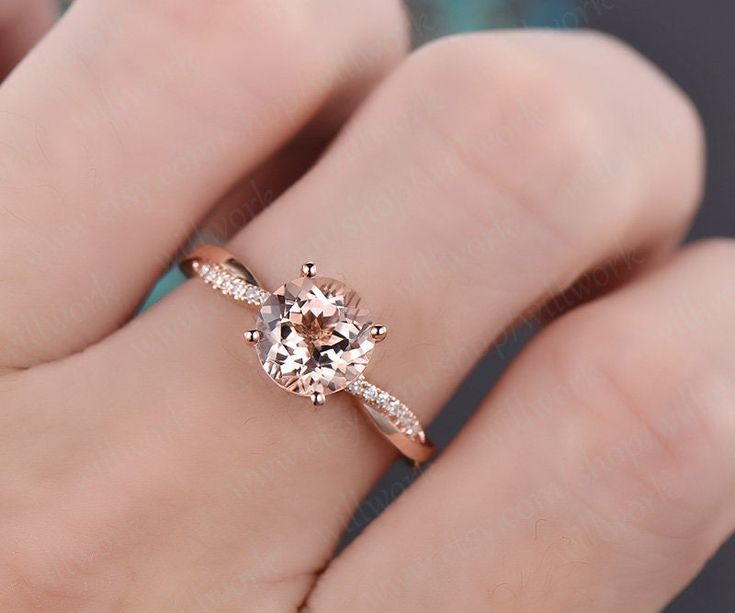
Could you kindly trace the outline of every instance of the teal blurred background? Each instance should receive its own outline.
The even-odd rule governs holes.
[[[414,31],[417,35],[416,40],[418,44],[436,36],[466,31],[491,28],[532,27],[580,27],[582,18],[575,16],[575,3],[570,0],[533,0],[511,2],[500,0],[415,0],[407,2],[414,17]]]

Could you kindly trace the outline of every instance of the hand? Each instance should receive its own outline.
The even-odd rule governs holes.
[[[433,43],[406,58],[405,23],[396,2],[291,1],[148,2],[80,0],[0,88],[0,339],[1,355],[0,608],[4,611],[288,611],[302,606],[315,611],[650,611],[660,608],[686,584],[732,529],[734,480],[735,246],[725,239],[675,250],[701,195],[702,137],[696,114],[680,92],[635,53],[600,35],[525,32],[466,35]],[[307,258],[354,287],[392,333],[369,368],[372,379],[399,393],[427,424],[490,345],[515,321],[570,310],[532,341],[462,433],[418,481],[333,562],[334,548],[359,501],[395,458],[342,393],[317,410],[268,382],[240,335],[254,319],[198,282],[187,283],[139,318],[130,315],[195,228],[219,235],[271,288],[292,277]],[[289,190],[244,226],[245,214],[291,185]],[[318,162],[312,163],[346,118],[350,118]]]

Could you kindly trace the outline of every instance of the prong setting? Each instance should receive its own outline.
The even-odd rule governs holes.
[[[376,342],[382,342],[386,337],[388,331],[385,325],[378,324],[372,326],[370,330],[370,335],[372,339]]]
[[[260,341],[261,337],[260,331],[253,329],[254,330],[249,330],[244,333],[244,338],[247,343],[253,345]]]
[[[301,275],[304,277],[312,278],[316,276],[317,272],[316,265],[312,262],[307,262],[302,265],[301,270]]]
[[[322,392],[314,392],[309,396],[314,406],[321,406],[325,404],[326,400],[325,396]]]

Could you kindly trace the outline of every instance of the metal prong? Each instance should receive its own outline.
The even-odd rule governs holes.
[[[383,325],[378,324],[371,327],[370,334],[372,338],[375,342],[379,342],[385,339],[387,335],[387,327]]]
[[[314,406],[321,406],[325,404],[326,399],[324,394],[320,392],[315,392],[311,394],[310,398]]]
[[[255,330],[249,330],[244,333],[244,338],[246,342],[250,344],[254,344],[260,341],[261,337],[261,333],[259,331],[254,329]]]
[[[317,275],[316,266],[313,262],[307,262],[302,265],[301,270],[301,274],[302,276],[311,278]]]

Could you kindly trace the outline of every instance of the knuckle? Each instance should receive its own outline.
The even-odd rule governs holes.
[[[358,16],[345,4],[334,0],[321,0],[314,2],[292,2],[288,0],[217,0],[204,17],[200,11],[192,11],[191,1],[171,0],[158,0],[148,3],[138,1],[141,9],[154,12],[162,24],[180,32],[195,40],[220,41],[214,35],[233,34],[233,40],[246,45],[249,37],[244,34],[262,38],[266,37],[280,44],[303,41],[312,44],[325,42],[324,22],[329,19],[341,21],[342,28],[333,30],[327,34],[328,38],[350,40],[356,34],[359,39],[361,34],[375,42],[374,35],[379,34],[391,39],[399,40],[404,48],[408,42],[408,20],[400,0],[377,0],[365,5]]]
[[[321,0],[314,2],[293,2],[289,0],[217,0],[204,16],[191,8],[190,3],[176,0],[157,0],[146,7],[147,16],[157,27],[146,26],[146,30],[159,32],[150,45],[164,48],[160,53],[169,60],[163,73],[157,62],[145,66],[143,72],[154,85],[200,107],[203,99],[220,98],[218,109],[208,109],[212,119],[227,128],[244,125],[248,130],[256,131],[268,126],[298,126],[303,120],[304,111],[318,101],[323,103],[330,99],[352,103],[355,89],[361,93],[404,55],[408,42],[406,19],[398,0],[380,0],[369,3],[357,14],[345,3],[334,0]],[[257,126],[247,119],[243,110],[252,101],[268,107]],[[335,24],[325,30],[324,23]],[[177,49],[171,57],[170,49]]]
[[[90,567],[85,560],[76,559],[67,550],[62,554],[48,546],[34,540],[29,546],[16,547],[13,558],[0,565],[0,599],[9,610],[27,611],[46,610],[61,610],[71,602],[75,602],[81,609],[98,600],[101,591],[89,586]],[[58,541],[60,535],[56,532],[48,537],[50,543]],[[86,570],[80,570],[83,565]]]
[[[693,211],[701,191],[702,129],[693,106],[678,90],[624,43],[604,34],[520,33],[500,34],[467,34],[440,39],[415,52],[402,72],[409,88],[422,98],[425,122],[440,134],[449,152],[500,190],[563,242],[581,246],[596,246],[624,232],[660,190],[671,189],[664,196],[672,205],[666,214],[679,223]],[[662,174],[677,176],[675,183]]]
[[[279,90],[281,80],[290,80],[298,89],[300,73],[306,70],[312,79],[321,78],[324,71],[325,57],[322,47],[316,44],[316,25],[305,3],[287,3],[282,0],[272,2],[216,0],[205,14],[193,9],[191,1],[161,0],[146,3],[137,0],[133,9],[120,9],[121,13],[133,12],[135,21],[134,26],[142,30],[141,44],[157,55],[157,61],[144,64],[139,76],[167,93],[171,92],[186,101],[197,100],[206,95],[220,97],[226,102],[222,107],[233,107],[240,113],[240,102],[255,97],[274,97]],[[104,63],[113,62],[118,54],[127,52],[126,41],[118,36],[112,39],[118,44],[109,48]],[[264,78],[266,71],[279,75],[280,79]],[[232,112],[220,110],[221,115],[229,122]],[[273,101],[282,107],[287,105],[279,101]],[[288,48],[290,53],[283,53],[281,48]],[[141,54],[139,48],[129,53]]]
[[[574,81],[574,71],[563,69],[540,48],[528,44],[524,35],[480,35],[472,34],[452,37],[427,45],[410,60],[409,81],[413,81],[413,90],[428,100],[426,123],[437,131],[451,154],[510,198],[516,206],[546,225],[551,234],[566,242],[572,240],[579,242],[584,236],[571,235],[567,217],[577,207],[549,205],[555,200],[566,205],[582,198],[581,191],[598,184],[591,161],[601,160],[609,148],[610,128],[594,103]],[[527,181],[532,176],[539,177],[535,182]]]
[[[371,2],[369,7],[371,27],[368,28],[368,34],[373,45],[377,44],[378,48],[387,48],[389,52],[404,55],[410,46],[410,28],[408,16],[401,0],[381,0],[377,2]]]
[[[198,55],[202,53],[201,45],[206,45],[205,52],[226,55],[217,59],[242,69],[243,56],[232,52],[245,47],[251,62],[266,58],[274,73],[299,74],[306,68],[314,80],[334,70],[354,68],[356,72],[370,71],[392,62],[405,52],[408,42],[407,19],[399,0],[379,0],[366,4],[358,15],[344,3],[333,0],[321,0],[314,2],[292,2],[288,0],[216,0],[203,17],[201,11],[192,10],[191,1],[157,0],[150,3],[141,3],[141,12],[156,22],[158,32],[166,32],[170,36],[158,38],[183,42],[176,46],[181,52],[195,48]],[[324,23],[338,23],[336,27],[325,30]],[[237,75],[240,70],[233,70],[229,76]],[[259,47],[257,55],[252,53],[254,47]]]
[[[510,126],[515,120],[523,120],[521,126],[534,133],[533,117],[520,112],[527,108],[524,104],[535,101],[534,110],[546,109],[550,116],[547,120],[565,123],[569,114],[577,110],[582,103],[577,95],[571,95],[555,76],[550,75],[543,56],[524,44],[521,37],[513,35],[500,35],[468,34],[444,38],[427,45],[415,53],[409,61],[422,89],[432,90],[441,103],[436,105],[437,115],[434,119],[451,122],[449,127],[460,131],[467,126],[475,133],[486,135],[485,129],[491,129],[498,124]],[[455,127],[456,121],[469,123]]]
[[[662,72],[659,68],[626,42],[610,34],[598,31],[585,31],[574,35],[588,42],[590,47],[588,54],[602,56],[609,55],[611,60],[634,72],[643,72],[650,81],[656,81],[663,95],[663,101],[656,99],[657,106],[663,106],[662,111],[671,115],[665,118],[674,128],[696,140],[702,137],[703,133],[702,124],[698,111],[687,94]]]
[[[380,0],[361,7],[361,14],[358,20],[346,11],[344,3],[327,2],[327,7],[314,20],[314,34],[320,38],[314,42],[318,45],[323,37],[322,24],[337,12],[345,10],[344,20],[346,25],[336,45],[340,47],[338,55],[342,56],[339,79],[343,82],[362,81],[364,77],[373,82],[406,56],[410,43],[408,18],[400,0]]]
[[[617,74],[626,76],[625,80],[618,78],[613,80],[618,92],[602,88],[609,98],[615,101],[628,119],[619,135],[638,149],[637,168],[644,168],[652,176],[661,173],[656,184],[659,191],[656,197],[665,199],[670,205],[669,214],[672,220],[680,223],[687,220],[696,209],[701,198],[704,186],[705,132],[701,118],[695,105],[685,92],[654,64],[627,43],[607,33],[589,31],[578,35],[586,48],[580,53],[598,58],[616,69]],[[651,181],[639,180],[640,185],[651,184]],[[648,194],[642,194],[639,199],[643,202]],[[636,115],[646,121],[631,119]],[[667,186],[672,190],[666,193]]]
[[[405,19],[396,0],[381,0],[369,3],[358,13],[336,0],[319,0],[315,2],[293,2],[289,0],[216,0],[205,14],[192,8],[190,0],[157,0],[147,3],[136,0],[135,10],[121,8],[120,13],[134,13],[135,27],[142,29],[141,43],[157,58],[155,62],[140,63],[140,48],[131,49],[119,30],[110,45],[99,35],[93,50],[100,66],[119,61],[120,53],[131,56],[130,65],[136,67],[134,84],[141,82],[175,99],[185,112],[201,109],[206,103],[208,116],[216,128],[242,130],[246,137],[254,137],[264,130],[300,127],[307,118],[308,111],[332,101],[341,113],[343,102],[352,105],[365,90],[404,54],[407,38]],[[253,105],[265,108],[254,122],[250,113]],[[137,89],[125,95],[133,100],[140,98]],[[96,48],[101,41],[104,45],[101,58]],[[218,99],[218,105],[208,104],[211,99]],[[119,24],[105,27],[121,29]]]
[[[716,546],[707,528],[718,507],[720,493],[701,480],[702,474],[724,474],[732,456],[728,448],[735,433],[735,422],[731,408],[735,399],[735,389],[730,372],[735,365],[733,350],[712,347],[713,330],[702,330],[702,313],[686,305],[683,315],[666,287],[657,284],[653,290],[665,298],[656,312],[643,304],[639,293],[635,302],[623,302],[629,298],[611,298],[576,309],[551,327],[547,338],[559,380],[576,382],[573,405],[580,407],[585,430],[590,433],[584,461],[588,485],[601,484],[617,500],[633,501],[626,511],[619,504],[600,512],[614,511],[629,529],[657,537],[661,544],[678,548],[673,553],[696,568]],[[735,241],[714,241],[698,246],[688,258],[689,272],[707,270],[710,280],[688,286],[686,291],[704,294],[703,301],[711,302],[713,288],[734,286]],[[719,329],[728,309],[723,307],[713,311],[711,304],[706,315],[706,327]],[[683,267],[678,265],[674,274],[681,274]],[[728,303],[735,297],[730,288]],[[735,487],[731,479],[728,491]]]
[[[148,9],[149,13],[157,17],[159,26],[167,26],[175,32],[190,36],[195,41],[209,34],[220,33],[227,30],[241,30],[252,25],[261,27],[266,25],[297,29],[299,24],[305,25],[306,12],[304,3],[286,3],[280,0],[272,2],[261,2],[229,0],[217,0],[207,13],[206,18],[200,13],[193,11],[191,1],[157,0],[153,2],[142,2],[138,0],[135,4],[136,9]]]

